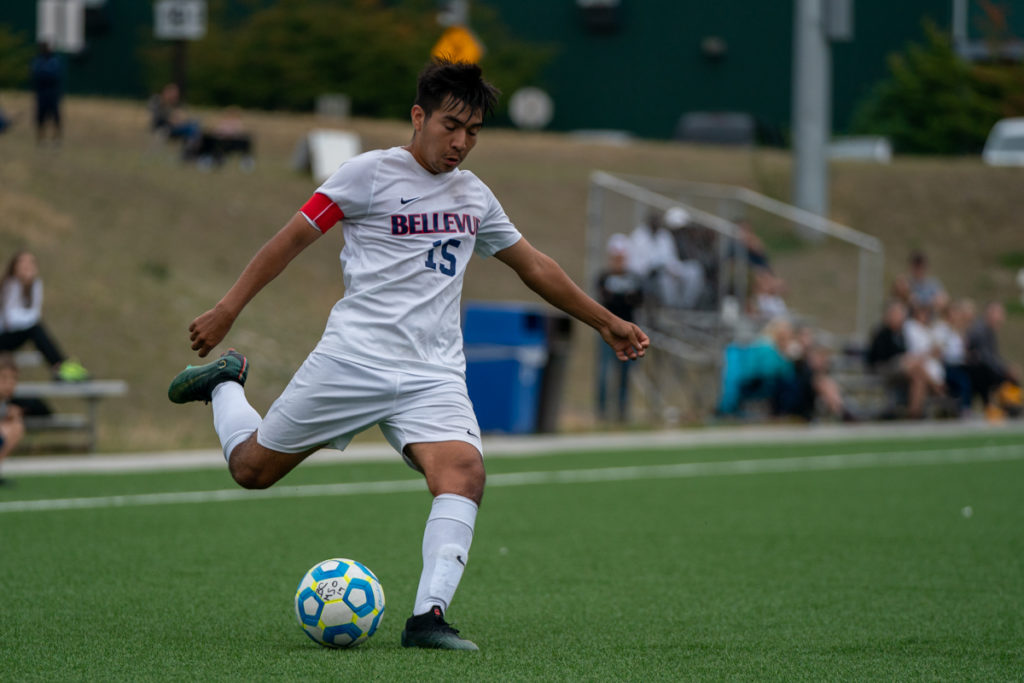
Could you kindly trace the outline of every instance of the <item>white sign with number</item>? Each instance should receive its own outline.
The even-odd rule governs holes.
[[[158,0],[154,4],[154,33],[156,38],[172,40],[197,40],[205,37],[207,21],[207,5],[206,0]]]

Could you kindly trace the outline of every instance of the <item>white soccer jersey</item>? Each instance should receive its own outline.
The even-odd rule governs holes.
[[[460,320],[460,300],[466,266],[473,252],[486,257],[515,244],[521,237],[488,187],[471,172],[460,170],[435,175],[423,168],[406,148],[397,147],[364,153],[344,163],[317,191],[301,211],[311,225],[324,232],[341,219],[346,243],[340,254],[346,292],[332,310],[317,350],[372,366],[430,375],[455,373],[464,377],[465,367]]]

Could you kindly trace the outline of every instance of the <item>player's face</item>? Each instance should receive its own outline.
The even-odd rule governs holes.
[[[432,112],[429,117],[419,105],[413,105],[412,117],[415,133],[409,149],[420,165],[435,174],[449,172],[455,169],[466,157],[476,143],[478,134],[483,124],[483,112],[471,110],[457,101],[448,101],[446,105]]]

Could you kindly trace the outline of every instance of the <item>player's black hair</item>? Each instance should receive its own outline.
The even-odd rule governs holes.
[[[422,70],[418,78],[416,99],[414,103],[422,108],[428,118],[435,110],[446,107],[449,102],[458,103],[460,112],[467,107],[473,112],[480,111],[485,118],[494,112],[500,91],[483,78],[481,69],[477,64],[450,61],[445,59],[435,59]]]

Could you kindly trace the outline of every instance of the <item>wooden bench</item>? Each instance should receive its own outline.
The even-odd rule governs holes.
[[[98,404],[101,399],[125,395],[127,391],[127,383],[121,380],[91,380],[79,382],[65,382],[51,381],[35,382],[31,381],[19,383],[14,392],[14,398],[49,400],[47,399],[76,399],[85,401],[85,413],[58,413],[41,416],[26,416],[25,421],[26,430],[30,432],[53,431],[83,431],[86,435],[86,449],[90,452],[95,450],[97,443],[97,420]]]

